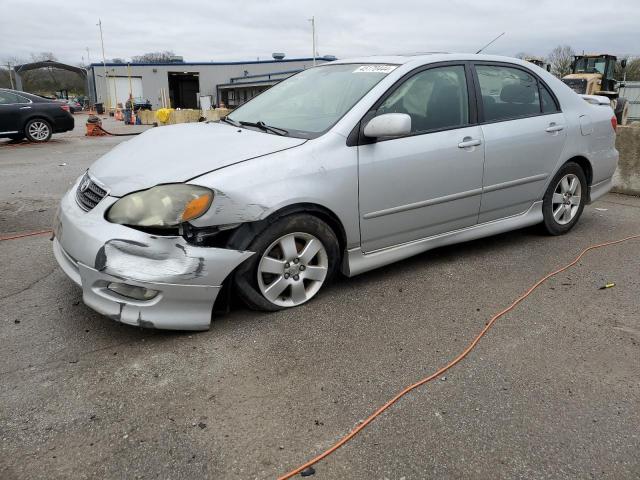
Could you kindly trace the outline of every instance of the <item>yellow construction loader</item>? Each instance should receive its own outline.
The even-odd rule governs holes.
[[[619,88],[624,86],[623,82],[615,81],[614,74],[617,57],[607,54],[591,54],[589,55],[575,55],[571,65],[571,73],[562,78],[562,81],[579,94],[596,95],[605,96],[609,98],[619,125],[627,124],[629,104],[626,99],[619,97]],[[626,68],[626,59],[620,61],[622,69]]]

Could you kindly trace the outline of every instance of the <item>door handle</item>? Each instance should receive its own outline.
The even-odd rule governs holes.
[[[547,132],[551,133],[558,132],[564,129],[564,126],[553,123],[552,123],[544,130]]]
[[[22,106],[24,107],[20,107],[20,109],[30,109],[33,107],[29,106]]]
[[[473,139],[470,137],[466,137],[458,144],[458,148],[466,148],[471,147],[478,146],[482,143],[480,139]]]

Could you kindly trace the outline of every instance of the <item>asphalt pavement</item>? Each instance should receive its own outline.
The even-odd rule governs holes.
[[[576,228],[564,237],[549,237],[532,228],[436,250],[351,279],[340,278],[308,305],[268,315],[235,306],[229,314],[215,318],[209,332],[182,333],[145,330],[117,324],[82,305],[80,290],[58,269],[47,235],[0,242],[2,273],[0,307],[0,479],[166,478],[255,479],[275,478],[324,450],[406,385],[425,376],[458,354],[494,313],[510,303],[540,277],[571,260],[588,245],[640,233],[640,198],[612,194],[586,208]],[[409,394],[341,449],[316,465],[314,479],[447,479],[452,478],[529,479],[640,479],[640,239],[588,253],[576,266],[548,281],[512,312],[500,319],[469,357],[441,378]],[[0,139],[0,234],[49,229],[60,196],[92,162],[127,137],[83,138],[80,125],[75,133],[58,136],[48,145],[12,145]],[[601,290],[610,281],[616,286]]]

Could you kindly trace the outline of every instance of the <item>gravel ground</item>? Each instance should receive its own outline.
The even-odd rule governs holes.
[[[256,313],[239,306],[215,320],[209,332],[194,334],[142,330],[117,324],[83,306],[80,292],[56,265],[47,236],[1,242],[2,285],[0,296],[0,479],[106,478],[237,479],[274,478],[324,450],[404,386],[428,374],[454,357],[491,317],[545,273],[565,263],[590,244],[640,233],[640,199],[613,194],[586,208],[580,223],[568,236],[551,238],[528,229],[437,250],[352,279],[339,279],[308,306],[272,314]],[[640,239],[590,253],[573,268],[549,281],[497,324],[467,359],[442,378],[411,393],[335,454],[315,466],[317,479],[580,478],[640,478]],[[60,196],[89,164],[126,137],[83,138],[81,115],[75,131],[44,145],[12,145],[0,139],[0,233],[48,229]],[[615,288],[598,290],[606,282],[615,282]],[[108,119],[104,128],[115,128]]]

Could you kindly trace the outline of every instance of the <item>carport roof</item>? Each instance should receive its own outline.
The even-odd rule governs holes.
[[[84,68],[49,60],[41,61],[23,64],[14,66],[14,71],[18,73],[25,71],[34,70],[34,69],[51,67],[70,71],[74,72],[85,77],[87,72]]]

